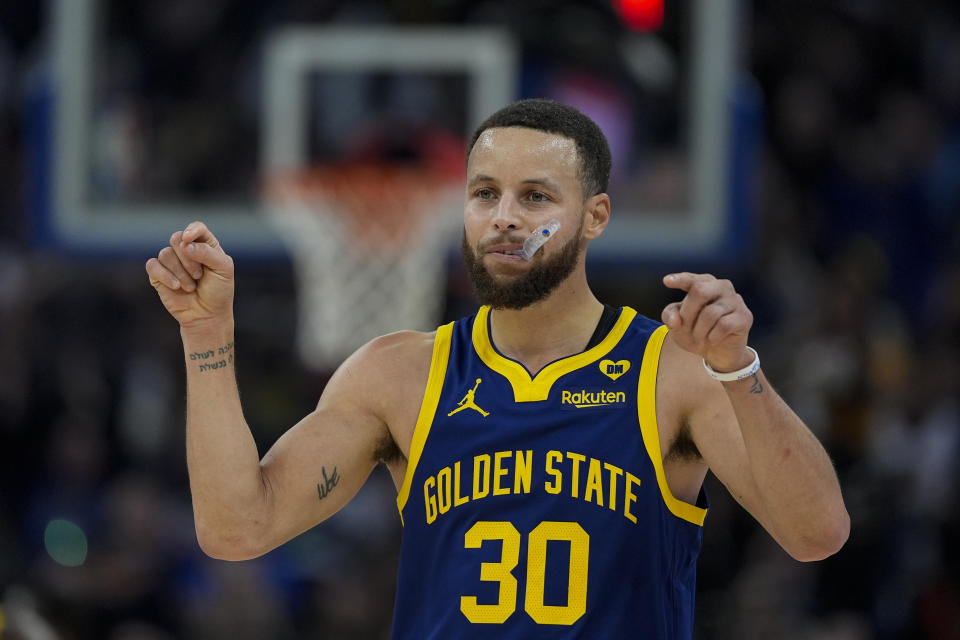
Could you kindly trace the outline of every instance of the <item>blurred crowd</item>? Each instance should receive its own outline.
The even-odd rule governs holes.
[[[740,67],[764,96],[764,135],[753,187],[756,243],[746,254],[705,266],[733,279],[755,313],[754,343],[775,386],[826,445],[837,467],[852,520],[851,539],[838,555],[810,566],[794,562],[710,479],[711,502],[699,572],[697,638],[956,640],[960,634],[960,380],[960,8],[948,0],[902,3],[774,1],[743,5]],[[178,331],[149,288],[140,261],[106,255],[76,256],[34,242],[35,213],[28,204],[32,157],[38,154],[26,132],[29,87],[48,58],[44,3],[0,3],[0,452],[0,638],[87,640],[386,638],[389,633],[399,532],[392,481],[379,469],[351,505],[329,521],[255,562],[227,563],[205,558],[195,541],[184,457],[184,376]],[[596,3],[539,0],[522,6],[450,0],[373,2],[141,1],[111,4],[108,33],[140,33],[140,46],[110,68],[97,91],[138,82],[142,104],[172,100],[173,85],[187,93],[170,130],[153,135],[169,166],[151,167],[152,156],[111,144],[118,127],[151,128],[148,110],[132,120],[100,117],[94,150],[121,158],[128,173],[94,183],[103,198],[132,183],[134,196],[178,189],[194,195],[249,192],[255,179],[253,120],[222,118],[222,101],[251,101],[250,76],[224,73],[254,55],[238,33],[257,21],[445,23],[490,22],[507,26],[519,40],[528,75],[548,64],[574,65],[575,54],[621,26]],[[327,376],[306,369],[294,354],[295,290],[290,265],[282,261],[239,261],[237,302],[238,377],[247,417],[262,452],[315,404]],[[661,272],[689,265],[667,263],[625,274],[598,274],[593,283],[601,298],[657,317],[669,294],[657,285]],[[446,292],[448,318],[469,312],[472,304],[464,276],[454,268]],[[219,138],[236,145],[239,166],[205,154]],[[192,84],[171,80],[189,67]]]

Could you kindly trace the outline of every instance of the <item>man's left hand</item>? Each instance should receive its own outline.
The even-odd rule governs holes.
[[[679,346],[686,350],[701,356],[711,368],[718,372],[734,371],[750,364],[754,356],[746,347],[749,331],[753,322],[753,315],[729,280],[719,280],[710,274],[697,274],[683,272],[666,275],[663,280],[665,286],[686,292],[684,300],[667,305],[662,312],[662,318]]]

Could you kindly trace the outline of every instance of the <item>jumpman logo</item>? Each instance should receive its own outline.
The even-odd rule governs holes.
[[[472,389],[468,391],[462,400],[458,404],[459,407],[448,413],[448,417],[466,409],[472,409],[480,413],[483,417],[487,417],[490,413],[485,411],[477,405],[474,400],[477,388],[481,382],[481,378],[477,378],[476,383]]]

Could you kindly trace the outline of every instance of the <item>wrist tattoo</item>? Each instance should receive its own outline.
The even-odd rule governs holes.
[[[755,394],[763,394],[764,388],[759,378],[757,373],[754,373],[752,377],[753,381],[748,393]]]
[[[233,352],[234,342],[231,342],[215,349],[210,349],[203,352],[193,352],[188,354],[191,361],[196,362],[198,370],[202,372],[225,368],[234,361],[234,357]]]
[[[334,467],[332,472],[329,477],[324,466],[321,470],[323,477],[323,482],[317,484],[317,489],[320,501],[321,500],[328,496],[335,486],[339,483],[340,479],[336,467]]]

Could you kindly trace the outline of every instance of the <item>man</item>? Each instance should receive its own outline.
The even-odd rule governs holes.
[[[691,637],[696,560],[707,505],[701,486],[709,468],[789,554],[804,562],[836,553],[848,536],[849,520],[831,462],[816,439],[769,385],[747,340],[753,316],[730,283],[705,274],[679,273],[666,276],[663,283],[685,295],[662,311],[663,326],[628,309],[607,308],[592,295],[585,276],[585,248],[610,222],[610,153],[600,128],[576,110],[552,101],[526,100],[501,109],[478,128],[468,152],[463,254],[482,306],[478,314],[427,333],[405,331],[377,338],[349,357],[332,377],[314,411],[280,438],[261,461],[243,415],[233,372],[233,263],[208,228],[196,221],[185,228],[145,267],[166,308],[180,323],[188,373],[187,456],[198,539],[206,554],[233,561],[259,556],[322,521],[350,501],[378,461],[386,464],[394,478],[404,528],[394,621],[395,638],[680,638]],[[553,219],[562,226],[529,262],[515,254],[531,231]]]

